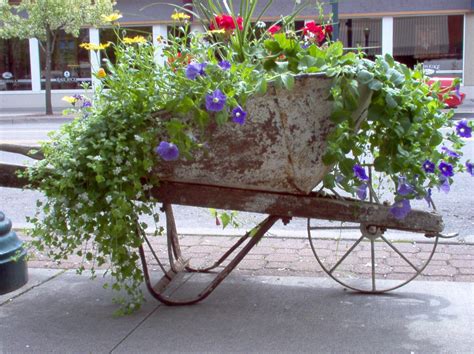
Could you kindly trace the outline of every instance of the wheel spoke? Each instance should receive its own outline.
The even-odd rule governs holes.
[[[392,248],[399,256],[415,270],[419,273],[422,271],[417,267],[408,259],[389,241],[383,236],[381,236],[382,240]]]
[[[362,240],[364,237],[365,236],[361,236],[349,249],[339,260],[329,271],[329,274],[332,274],[333,272],[344,260],[355,248]]]
[[[376,291],[376,287],[375,272],[375,250],[374,239],[370,239],[371,243],[371,261],[372,279],[372,291]]]

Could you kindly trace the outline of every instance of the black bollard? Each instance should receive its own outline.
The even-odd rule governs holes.
[[[11,231],[12,225],[11,220],[5,217],[4,213],[0,211],[0,295],[16,290],[26,284],[28,280],[28,276],[26,258],[26,250],[24,250],[22,246],[23,242],[18,238],[15,232]]]

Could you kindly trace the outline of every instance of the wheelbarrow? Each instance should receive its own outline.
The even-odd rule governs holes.
[[[378,293],[395,289],[411,281],[423,271],[433,256],[443,228],[442,217],[435,212],[413,210],[401,221],[391,215],[389,206],[371,200],[367,202],[313,191],[332,167],[324,164],[322,158],[327,147],[327,138],[336,125],[329,119],[333,104],[328,98],[332,80],[322,75],[302,75],[297,77],[294,90],[288,91],[270,85],[266,95],[250,97],[247,104],[250,120],[243,126],[230,125],[210,126],[206,150],[197,152],[194,160],[181,160],[161,163],[152,171],[160,177],[160,185],[152,188],[150,192],[153,197],[162,202],[166,218],[167,249],[169,268],[165,268],[146,235],[139,235],[144,240],[139,249],[146,285],[152,296],[167,305],[183,305],[194,304],[208,297],[256,245],[278,220],[286,224],[293,218],[306,218],[309,242],[316,259],[326,273],[345,287],[361,292]],[[181,252],[172,205],[180,205],[241,211],[259,213],[268,215],[260,224],[244,235],[213,264],[207,267],[197,268]],[[405,265],[412,268],[414,274],[394,285],[380,287],[376,264],[376,245],[379,241],[400,256]],[[389,230],[420,233],[434,240],[427,261],[420,266],[414,263],[399,250],[395,244],[383,235]],[[370,279],[367,287],[354,286],[338,275],[337,270],[362,241],[370,243]],[[353,243],[331,266],[319,255],[314,244],[318,237],[312,234],[325,230],[336,231],[349,229],[358,233]],[[176,299],[168,290],[175,280],[185,273],[212,273],[216,275],[204,289],[189,299]],[[22,187],[27,183],[15,176],[15,171],[24,167],[2,164],[0,170],[1,185],[9,187]],[[355,130],[366,117],[371,92],[366,88],[361,86],[358,109],[352,115]],[[144,251],[148,247],[164,273],[157,283],[151,282],[148,261]],[[24,154],[33,158],[41,159],[41,153],[30,154],[31,147],[0,144],[0,150]],[[314,225],[318,221],[338,221],[340,226]],[[160,119],[160,112],[155,116]]]

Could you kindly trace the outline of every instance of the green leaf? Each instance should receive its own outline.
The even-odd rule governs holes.
[[[323,184],[325,188],[327,188],[331,189],[335,187],[335,178],[333,174],[332,173],[327,173],[323,179]]]
[[[375,80],[370,81],[368,85],[369,88],[374,91],[378,91],[382,88],[382,84],[379,80],[373,79]]]
[[[431,147],[435,147],[439,145],[443,142],[443,136],[440,132],[436,131],[434,131],[430,139],[429,144]]]
[[[394,99],[390,93],[388,93],[385,97],[385,101],[387,104],[389,108],[396,108],[398,105],[397,101]]]
[[[327,152],[327,153],[323,155],[322,160],[324,164],[328,166],[333,164],[337,162],[338,158],[338,156],[334,153]]]
[[[316,65],[317,61],[315,58],[309,55],[307,55],[300,59],[298,66],[298,69],[301,71],[306,71],[308,68]]]
[[[388,165],[388,159],[384,156],[378,156],[374,161],[374,167],[376,171],[385,171],[385,170]]]
[[[343,52],[343,46],[342,42],[338,41],[331,44],[330,44],[327,50],[327,57],[338,57],[342,56]]]
[[[281,77],[282,82],[285,88],[289,90],[292,90],[294,86],[295,81],[294,76],[288,73],[286,74],[282,74]]]
[[[264,77],[257,82],[256,91],[259,94],[265,94],[267,90],[267,81]]]
[[[265,48],[273,54],[277,54],[282,51],[282,49],[279,44],[279,43],[274,40],[266,40],[264,43]]]
[[[332,121],[337,124],[341,123],[351,117],[351,112],[347,110],[336,110],[338,111],[333,111],[330,118],[331,120]]]
[[[223,111],[220,111],[216,114],[215,119],[217,123],[217,124],[221,125],[227,122],[228,118],[228,114],[226,110],[221,110]]]
[[[374,76],[374,74],[366,70],[360,70],[357,75],[357,79],[360,83],[364,84],[368,84],[369,83],[373,80]]]

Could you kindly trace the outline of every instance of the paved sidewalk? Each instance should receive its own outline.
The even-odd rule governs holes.
[[[197,305],[181,307],[167,307],[150,298],[139,311],[130,316],[116,318],[112,314],[116,307],[112,302],[114,294],[102,288],[107,279],[100,276],[92,282],[87,276],[79,276],[70,271],[31,269],[29,285],[14,293],[0,297],[0,353],[172,353],[176,352],[211,353],[418,353],[471,353],[474,346],[472,327],[474,320],[474,283],[456,283],[415,281],[389,295],[363,295],[343,290],[328,279],[309,277],[280,277],[231,275],[210,297]],[[201,289],[209,276],[188,282],[176,290],[176,296],[187,297]]]
[[[304,238],[264,237],[260,242],[244,259],[238,266],[237,271],[243,274],[283,276],[304,276],[321,277],[326,276],[314,257],[308,240]],[[430,263],[418,279],[438,281],[451,281],[474,282],[474,244],[440,243]],[[237,241],[238,237],[218,236],[182,236],[180,240],[181,248],[185,257],[191,259],[191,264],[195,266],[208,266],[218,259]],[[376,274],[382,279],[407,279],[415,274],[414,269],[385,243],[376,242],[375,247]],[[337,270],[336,276],[347,278],[368,278],[371,274],[371,263],[370,242],[362,242],[341,265]],[[394,242],[393,244],[412,264],[421,268],[428,258],[433,247],[433,243],[420,236],[420,242]],[[317,251],[321,259],[330,267],[348,250],[355,240],[343,240],[339,241],[325,239],[313,241]],[[43,255],[30,253],[31,259],[28,267],[35,268],[51,268],[70,269],[77,268],[81,261],[78,257],[71,257],[60,264],[56,264]],[[167,260],[167,251],[165,237],[152,238],[152,242],[162,262]],[[157,269],[157,264],[148,253],[151,263]]]

